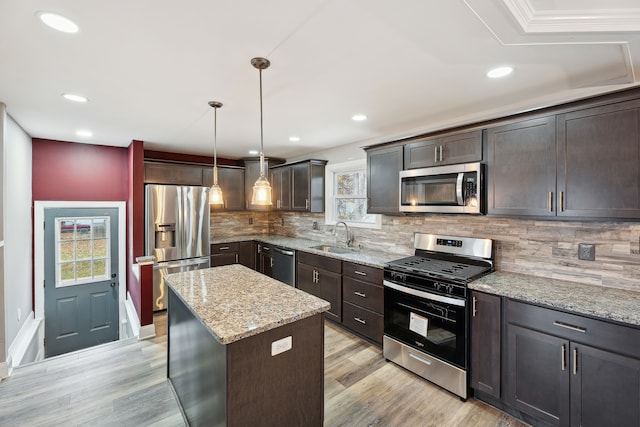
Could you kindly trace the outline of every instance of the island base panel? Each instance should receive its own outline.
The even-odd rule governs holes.
[[[323,394],[324,382],[324,314],[318,314],[230,344],[227,352],[228,394],[227,420],[229,426],[263,425],[268,426],[323,426],[324,400]],[[272,357],[272,343],[291,336],[291,349]]]

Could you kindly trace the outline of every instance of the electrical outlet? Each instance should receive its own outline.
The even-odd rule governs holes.
[[[253,222],[253,218],[250,217],[248,223],[249,221],[249,225],[252,225],[254,221]]]
[[[315,230],[319,230],[318,222],[317,221],[313,221],[312,224],[312,229]]]
[[[595,259],[595,245],[593,244],[580,243],[578,249],[578,259],[583,260],[594,261]]]

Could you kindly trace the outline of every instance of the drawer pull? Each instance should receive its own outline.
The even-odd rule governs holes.
[[[366,325],[366,321],[357,317],[354,317],[354,320],[364,325]]]
[[[366,298],[366,294],[361,292],[355,291],[354,290],[354,294],[357,296],[364,298]]]
[[[409,356],[414,359],[427,365],[431,365],[432,363],[431,361],[427,359],[414,354],[409,352]]]
[[[356,270],[353,272],[358,275],[365,276],[367,276],[367,273],[365,272],[363,272]]]
[[[572,325],[557,321],[554,321],[553,325],[560,327],[574,331],[582,333],[586,333],[586,328],[584,328]]]
[[[228,246],[224,246],[226,247],[220,247],[219,250],[221,251],[225,250],[229,250],[231,248]]]

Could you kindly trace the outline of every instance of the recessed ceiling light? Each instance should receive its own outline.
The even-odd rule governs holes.
[[[367,120],[367,116],[363,114],[357,114],[353,116],[352,115],[352,120],[357,121],[362,121]]]
[[[42,11],[38,11],[36,14],[43,23],[52,28],[59,31],[67,33],[77,33],[79,30],[79,26],[69,19],[63,16],[50,12]]]
[[[257,155],[260,153],[256,150],[249,150],[248,154],[253,155]]]
[[[487,73],[487,77],[492,78],[497,78],[504,77],[512,73],[513,69],[512,67],[508,66],[502,66],[493,69],[488,72]]]
[[[75,135],[81,138],[90,138],[94,135],[93,134],[91,131],[87,130],[77,130]]]
[[[74,94],[65,93],[61,95],[66,99],[70,101],[81,103],[85,103],[89,100],[85,97],[80,95]]]
[[[300,141],[300,137],[295,136],[291,136],[289,139],[290,142],[296,142]]]

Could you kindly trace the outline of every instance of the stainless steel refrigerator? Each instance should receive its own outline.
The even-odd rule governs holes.
[[[167,309],[167,293],[163,277],[167,274],[210,267],[210,241],[209,237],[210,223],[210,214],[208,200],[208,187],[164,185],[147,185],[145,191],[145,255],[155,255],[153,292],[154,306],[154,311]]]

